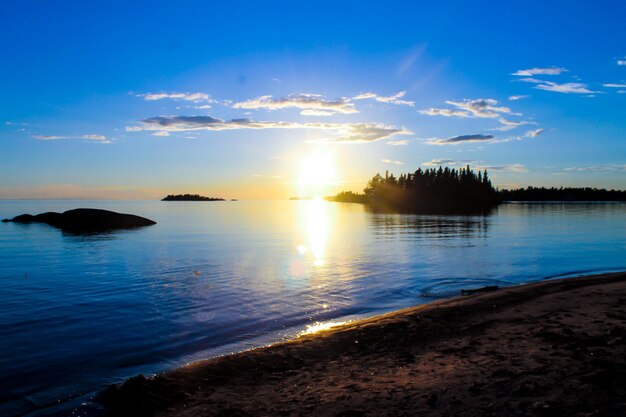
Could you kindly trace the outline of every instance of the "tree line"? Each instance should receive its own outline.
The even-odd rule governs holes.
[[[486,170],[474,172],[468,164],[465,168],[455,169],[439,167],[402,174],[398,178],[386,171],[384,177],[377,173],[370,181],[361,194],[348,191],[341,192],[327,199],[331,201],[361,203],[367,204],[377,210],[424,213],[464,213],[487,212],[505,201],[626,201],[626,190],[610,190],[586,187],[576,188],[561,188],[531,187],[512,189],[496,190],[493,186]]]
[[[541,187],[540,188],[529,186],[530,187],[508,190],[502,190],[497,192],[503,201],[626,201],[626,191],[622,190],[610,190],[586,187],[582,188],[566,188],[562,187],[558,188],[553,187],[549,188]]]
[[[489,211],[500,203],[500,197],[490,181],[487,170],[474,172],[469,165],[463,168],[453,169],[440,167],[423,170],[421,168],[412,173],[401,174],[398,178],[388,172],[383,176],[377,174],[369,181],[362,194],[350,192],[342,192],[330,198],[332,201],[368,203],[373,209],[407,212],[430,213],[465,213]]]
[[[214,198],[210,197],[202,196],[198,194],[180,194],[176,195],[168,195],[160,201],[226,201],[222,198]]]

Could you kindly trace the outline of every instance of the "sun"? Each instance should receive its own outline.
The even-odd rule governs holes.
[[[298,184],[302,195],[314,197],[318,197],[329,191],[336,181],[337,173],[334,161],[334,152],[328,151],[317,150],[312,153],[300,161]]]

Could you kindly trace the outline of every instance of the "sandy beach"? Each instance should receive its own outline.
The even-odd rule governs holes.
[[[539,282],[444,300],[387,314],[271,346],[198,363],[149,379],[137,376],[121,386],[111,387],[100,395],[109,416],[420,416],[626,416],[626,272]]]

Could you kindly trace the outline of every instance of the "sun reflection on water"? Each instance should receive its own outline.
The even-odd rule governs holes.
[[[301,202],[302,206],[301,214],[301,226],[306,238],[306,244],[297,245],[296,249],[299,254],[307,257],[312,260],[312,266],[320,267],[326,264],[326,251],[331,229],[330,223],[329,204],[320,198]]]
[[[350,323],[352,321],[329,321],[327,322],[317,322],[313,324],[306,326],[306,329],[298,333],[298,337],[314,334],[332,329],[336,327],[342,326]]]

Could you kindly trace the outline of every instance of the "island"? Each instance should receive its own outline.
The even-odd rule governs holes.
[[[176,195],[168,195],[160,201],[226,201],[222,198],[216,198],[203,196],[196,194],[180,194]],[[236,201],[235,199],[230,201]]]
[[[419,169],[413,173],[401,174],[398,178],[386,171],[384,178],[379,174],[375,175],[368,183],[362,194],[346,191],[326,199],[330,201],[341,202],[363,203],[375,210],[386,211],[432,214],[455,214],[488,212],[500,203],[501,199],[489,179],[487,170],[475,173],[468,165],[460,170],[441,167],[423,170]]]
[[[35,215],[25,214],[17,216],[11,219],[5,219],[1,222],[11,222],[24,224],[37,223],[43,223],[60,229],[67,232],[76,233],[87,233],[121,229],[127,229],[148,226],[156,224],[153,220],[134,215],[119,213],[107,210],[87,208],[78,208],[61,213],[53,212],[48,212]]]
[[[527,202],[626,202],[626,190],[609,190],[586,187],[574,188],[561,188],[532,187],[497,190],[490,181],[487,170],[475,173],[468,165],[460,170],[440,167],[423,170],[419,169],[413,173],[401,174],[398,178],[386,171],[384,178],[378,173],[370,180],[362,193],[343,191],[334,196],[326,197],[327,201],[365,204],[373,210],[427,214],[465,214],[486,213],[504,202],[520,201]]]

